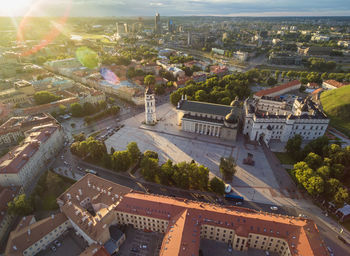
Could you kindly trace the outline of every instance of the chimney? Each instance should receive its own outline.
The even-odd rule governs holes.
[[[82,195],[82,189],[80,189],[78,190],[80,195]]]
[[[28,236],[30,236],[31,232],[30,228],[28,228],[28,232],[27,230]]]

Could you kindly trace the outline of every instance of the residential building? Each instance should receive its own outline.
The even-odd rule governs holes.
[[[347,85],[346,83],[342,83],[335,80],[325,80],[327,81],[323,81],[322,86],[322,88],[330,90],[336,89],[341,87]]]
[[[260,98],[264,96],[274,97],[277,96],[281,95],[294,90],[298,90],[301,86],[301,82],[298,80],[293,80],[293,81],[280,85],[270,88],[259,91],[254,94],[254,98]]]
[[[295,99],[293,106],[287,106],[287,104],[280,99],[267,98],[264,97],[252,100],[247,99],[244,104],[244,117],[243,134],[247,136],[250,140],[262,140],[268,145],[271,140],[279,140],[286,143],[289,139],[298,134],[305,140],[312,140],[324,135],[329,123],[329,119],[327,117],[316,105],[309,97],[303,100],[299,99]]]
[[[197,72],[194,72],[192,76],[193,81],[197,83],[200,82],[205,82],[207,78],[208,73],[201,71]]]
[[[212,48],[212,52],[216,54],[223,55],[224,55],[225,51],[226,50],[216,48]]]
[[[35,127],[25,133],[26,138],[23,143],[12,150],[0,159],[0,185],[5,187],[14,186],[23,186],[25,190],[26,190],[47,166],[47,164],[59,151],[62,148],[64,140],[64,135],[62,127],[58,124],[47,124],[41,126]]]
[[[271,64],[280,65],[300,65],[302,64],[302,60],[301,56],[291,53],[283,53],[279,52],[279,53],[274,52],[269,55],[269,61]]]
[[[330,37],[328,36],[321,35],[315,34],[317,35],[314,35],[311,37],[311,41],[324,42],[328,42],[330,39]]]
[[[298,47],[298,53],[303,55],[310,56],[329,56],[331,53],[333,48],[329,47],[311,46],[306,48],[300,47]]]
[[[1,91],[0,94],[0,103],[7,104],[19,104],[24,103],[29,101],[29,97],[34,95],[35,91],[31,83],[27,81],[23,80],[14,83],[14,88],[9,89]]]
[[[237,99],[232,102],[230,106],[224,105],[192,101],[188,101],[187,96],[183,96],[177,106],[178,124],[183,131],[208,135],[230,140],[236,140],[237,133],[241,115],[241,111],[240,104]]]
[[[71,223],[63,213],[58,213],[56,214],[36,222],[32,217],[26,217],[31,220],[28,224],[28,221],[21,222],[14,231],[12,231],[8,240],[5,252],[5,255],[12,256],[33,256],[37,254],[41,251],[46,249],[50,244],[63,234],[67,229],[71,227]]]
[[[13,223],[15,216],[11,214],[8,213],[8,203],[12,201],[22,190],[20,187],[0,187],[0,238],[0,242],[4,242],[3,241],[7,234],[9,230],[8,230]]]
[[[10,119],[0,126],[0,145],[16,143],[20,138],[24,138],[24,133],[34,127],[37,126],[50,123],[54,125],[58,121],[49,114],[43,113],[34,115],[17,117],[11,117]]]
[[[247,52],[240,51],[236,51],[233,55],[234,58],[239,60],[242,61],[246,61],[248,59],[249,55],[249,53]]]
[[[224,76],[229,74],[229,71],[227,67],[225,66],[210,66],[210,75],[216,75],[220,78],[222,78]]]
[[[299,255],[318,256],[329,256],[327,249],[319,234],[317,227],[313,221],[300,217],[293,217],[261,212],[249,209],[232,206],[221,206],[179,198],[175,198],[137,192],[125,187],[103,179],[91,174],[88,174],[74,184],[57,199],[62,213],[67,217],[75,231],[87,241],[91,246],[106,245],[111,238],[111,228],[117,224],[128,225],[140,230],[147,230],[164,234],[164,236],[159,255],[164,256],[174,255],[183,256],[198,254],[201,238],[210,239],[230,244],[234,250],[245,251],[251,248],[274,252],[283,256],[295,256]],[[13,248],[13,242],[7,248]],[[94,249],[100,250],[99,246]]]

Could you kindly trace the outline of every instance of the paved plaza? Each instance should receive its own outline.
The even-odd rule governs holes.
[[[183,161],[189,162],[193,159],[198,163],[208,167],[211,171],[210,176],[215,175],[221,177],[219,170],[219,166],[220,158],[232,155],[237,161],[238,170],[232,183],[231,183],[236,193],[241,195],[247,200],[263,203],[280,205],[291,204],[293,203],[287,190],[279,187],[279,182],[277,181],[261,147],[244,143],[243,137],[239,136],[237,142],[227,141],[214,137],[181,131],[179,126],[177,126],[177,116],[175,108],[171,104],[167,103],[157,107],[157,117],[158,123],[154,126],[147,126],[141,123],[145,120],[144,113],[142,113],[124,121],[125,126],[105,141],[108,151],[112,147],[116,150],[125,150],[128,143],[135,141],[138,145],[141,151],[150,150],[158,152],[161,164],[170,159],[177,163]],[[248,153],[254,154],[255,166],[243,165],[243,159],[246,158]]]

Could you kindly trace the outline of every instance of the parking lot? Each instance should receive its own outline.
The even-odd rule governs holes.
[[[88,245],[84,240],[84,239],[76,235],[75,234],[73,230],[68,230],[70,231],[67,231],[60,237],[56,240],[61,244],[58,246],[54,242],[49,245],[47,249],[37,254],[39,256],[65,256],[76,255],[80,255],[81,251],[82,253]],[[54,245],[55,249],[52,248]]]
[[[159,252],[163,238],[163,234],[158,233],[154,232],[146,232],[135,229],[131,227],[127,227],[126,232],[126,240],[123,245],[122,245],[118,254],[124,256],[124,255],[133,256],[152,256],[159,255]]]
[[[230,249],[227,243],[220,242],[212,240],[205,239],[201,239],[200,244],[200,248],[202,251],[204,256],[218,255],[223,256],[267,256],[265,255],[273,256],[277,256],[278,254],[276,253],[268,252],[268,254],[264,251],[250,248],[246,251],[238,251]]]

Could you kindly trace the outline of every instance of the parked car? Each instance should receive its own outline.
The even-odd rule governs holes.
[[[133,252],[139,252],[139,249],[135,247],[130,250]]]
[[[342,236],[338,235],[338,239],[344,243],[345,244],[349,244],[347,242]]]
[[[276,206],[271,206],[270,209],[274,211],[277,211],[278,209],[278,207]]]
[[[57,250],[55,246],[52,246],[51,249],[53,252],[56,252]]]
[[[141,246],[140,244],[140,248],[145,249],[147,249],[147,245],[146,244],[142,244]]]
[[[57,247],[60,247],[61,245],[61,243],[57,240],[55,240],[54,243]]]
[[[328,252],[329,250],[330,256],[334,256],[333,250],[328,246],[327,248]]]

